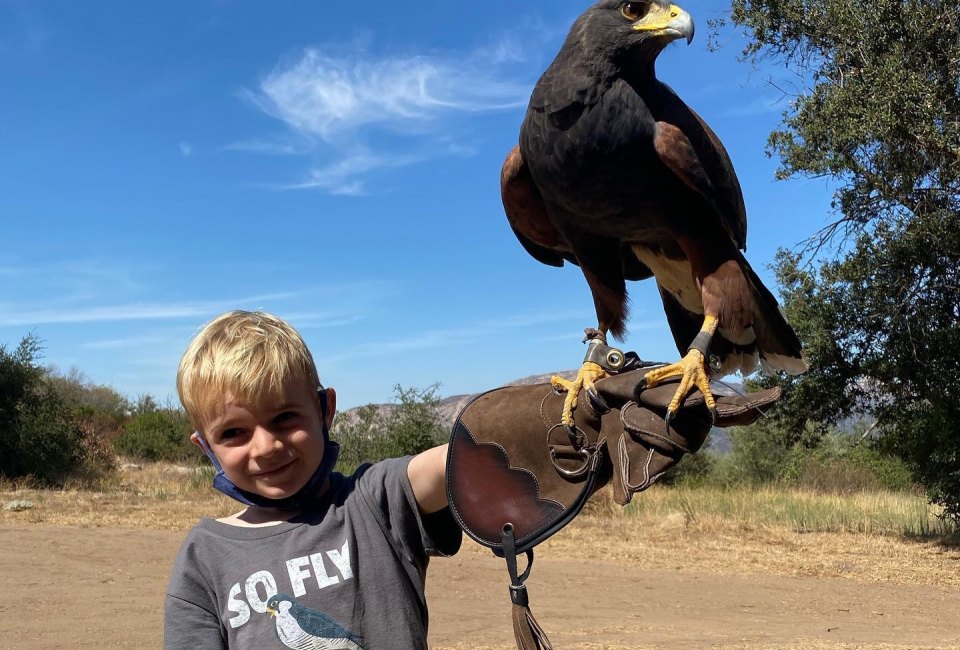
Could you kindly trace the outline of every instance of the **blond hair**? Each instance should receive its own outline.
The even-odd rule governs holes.
[[[259,406],[270,398],[280,398],[294,381],[304,381],[312,391],[321,385],[312,355],[298,332],[283,320],[269,313],[235,310],[222,314],[204,326],[191,342],[180,361],[177,376],[177,392],[195,428],[202,431],[205,424],[218,415],[227,400]]]

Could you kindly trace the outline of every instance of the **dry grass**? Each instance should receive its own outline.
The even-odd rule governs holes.
[[[538,556],[582,557],[586,548],[595,557],[615,562],[648,565],[691,572],[841,577],[866,581],[960,587],[960,573],[956,569],[960,551],[938,537],[936,511],[927,506],[922,497],[905,494],[869,493],[843,497],[777,490],[653,489],[638,496],[626,510],[615,505],[606,490],[595,496],[585,513],[538,549]],[[187,530],[202,516],[220,517],[237,510],[237,504],[209,488],[210,470],[157,464],[123,472],[94,489],[75,487],[59,490],[43,490],[7,482],[0,485],[0,525],[43,525],[145,529]],[[19,511],[2,509],[3,504],[28,500],[34,507]],[[487,549],[465,543],[467,552],[490,553]]]
[[[923,496],[904,492],[868,491],[840,495],[771,487],[705,488],[678,487],[673,489],[653,489],[628,505],[628,512],[642,519],[658,521],[679,511],[691,524],[703,520],[719,519],[735,522],[742,527],[761,526],[783,527],[798,532],[846,532],[876,535],[947,536],[955,531],[939,518],[941,509],[930,506]],[[609,510],[618,506],[606,503],[601,495],[599,507]]]
[[[854,578],[861,581],[960,587],[960,573],[956,570],[960,549],[944,541],[944,536],[915,536],[922,518],[928,531],[939,525],[936,514],[919,495],[880,493],[847,497],[769,490],[653,489],[637,497],[626,510],[614,504],[609,493],[599,493],[589,511],[545,543],[542,553],[580,554],[599,538],[607,540],[592,551],[611,561],[640,564],[700,573],[727,573]]]
[[[118,472],[115,477],[102,481],[95,487],[77,485],[58,490],[39,489],[27,483],[0,482],[0,506],[15,501],[31,502],[34,507],[16,512],[0,508],[0,524],[37,524],[61,526],[102,527],[137,529],[187,530],[202,516],[220,517],[240,509],[234,501],[214,491],[209,487],[212,474],[210,469],[180,466],[167,463],[156,463]]]

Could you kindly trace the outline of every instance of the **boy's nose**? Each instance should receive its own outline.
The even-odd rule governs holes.
[[[279,451],[283,448],[283,442],[268,429],[263,427],[258,426],[254,431],[251,447],[251,455],[259,457],[268,457]]]

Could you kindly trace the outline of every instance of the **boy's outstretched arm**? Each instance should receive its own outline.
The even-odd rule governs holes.
[[[429,449],[412,458],[408,466],[408,477],[421,514],[427,514],[439,511],[448,505],[445,482],[446,465],[448,444]]]

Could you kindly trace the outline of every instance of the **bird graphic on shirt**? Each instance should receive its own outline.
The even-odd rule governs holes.
[[[276,632],[280,640],[286,647],[296,650],[364,650],[360,643],[360,638],[340,625],[324,613],[312,610],[296,602],[293,596],[287,594],[279,593],[270,598],[267,603],[267,612],[276,619]]]

